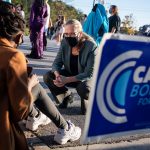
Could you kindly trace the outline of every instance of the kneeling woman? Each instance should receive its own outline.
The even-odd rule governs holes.
[[[78,21],[74,19],[72,19],[67,22],[64,27],[65,28],[64,35],[64,39],[62,40],[60,48],[52,66],[52,71],[48,72],[44,77],[44,81],[47,85],[58,103],[60,103],[60,108],[67,108],[68,104],[69,103],[73,102],[73,98],[72,94],[68,89],[67,87],[72,87],[76,88],[77,92],[81,98],[81,108],[82,114],[86,114],[88,100],[90,89],[90,83],[92,78],[94,66],[95,59],[95,55],[97,47],[94,41],[91,37],[87,35],[83,32],[81,23]]]

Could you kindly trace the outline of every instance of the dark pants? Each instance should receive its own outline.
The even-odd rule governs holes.
[[[55,78],[55,76],[53,72],[50,71],[48,72],[44,75],[44,81],[45,83],[49,88],[52,94],[56,99],[58,103],[62,103],[63,100],[67,93],[69,93],[69,91],[67,87],[71,87],[76,88],[76,90],[81,99],[81,109],[82,111],[86,111],[87,107],[87,105],[88,101],[87,101],[89,97],[90,87],[90,81],[86,81],[80,82],[82,81],[76,82],[75,82],[67,84],[63,87],[58,87],[54,85],[53,81]],[[66,76],[71,76],[67,71],[63,70],[60,73],[61,75]]]
[[[43,47],[44,45],[43,49],[46,50],[47,44],[47,39],[45,31],[43,34]]]
[[[30,114],[31,115],[35,117],[38,111],[36,108],[36,107],[48,117],[51,119],[58,128],[62,128],[63,129],[67,127],[67,123],[59,112],[58,110],[50,98],[47,94],[45,90],[40,84],[38,84],[32,88],[32,92],[34,103],[36,106],[35,108],[34,105],[31,105]]]

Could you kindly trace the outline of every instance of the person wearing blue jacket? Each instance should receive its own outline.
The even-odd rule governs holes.
[[[93,37],[97,44],[98,45],[99,45],[102,38],[103,34],[108,32],[109,28],[109,23],[106,12],[104,5],[103,5],[99,3],[100,4],[96,4],[93,8],[91,12],[88,16],[86,21],[85,22],[83,26],[83,31],[89,35]]]

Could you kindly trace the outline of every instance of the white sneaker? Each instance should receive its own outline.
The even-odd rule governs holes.
[[[51,121],[48,117],[41,112],[40,112],[39,116],[36,118],[37,117],[32,117],[28,116],[26,123],[26,128],[33,131],[37,130],[39,125],[46,125],[50,123]]]
[[[57,133],[54,137],[54,141],[58,143],[59,144],[65,144],[69,141],[73,142],[74,141],[78,140],[80,138],[81,134],[81,128],[77,127],[72,123],[69,121],[67,121],[68,125],[69,130],[68,128],[68,130],[64,129],[58,129]]]

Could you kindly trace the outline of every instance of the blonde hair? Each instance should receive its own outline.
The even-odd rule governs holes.
[[[71,19],[69,20],[65,23],[65,27],[67,25],[73,25],[75,29],[76,29],[80,32],[82,32],[83,31],[81,23],[77,20],[75,19]]]

